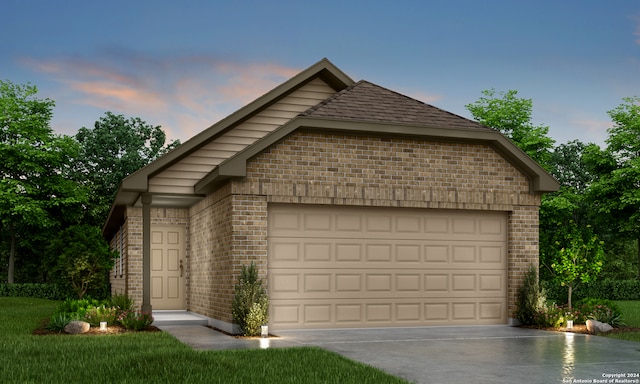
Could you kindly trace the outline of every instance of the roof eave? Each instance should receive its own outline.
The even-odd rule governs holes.
[[[210,191],[222,182],[233,177],[246,177],[246,165],[248,160],[299,129],[310,129],[325,132],[334,132],[369,135],[373,134],[381,136],[421,138],[444,141],[484,143],[491,146],[530,179],[530,192],[535,193],[544,193],[557,191],[560,185],[553,177],[514,144],[498,131],[475,129],[431,127],[361,121],[348,121],[333,119],[313,118],[300,116],[296,118],[239,153],[222,163],[211,173],[195,185],[194,192],[203,193]]]

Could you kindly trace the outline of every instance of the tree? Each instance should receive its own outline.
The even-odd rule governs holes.
[[[568,227],[561,222],[558,231],[564,233],[564,241],[558,244],[559,248],[555,256],[554,262],[551,266],[555,274],[555,278],[562,286],[566,286],[568,290],[568,308],[572,309],[572,291],[581,283],[587,283],[592,281],[596,278],[603,266],[604,254],[602,244],[596,235],[580,230],[574,222],[570,222]]]
[[[562,185],[557,192],[550,193],[543,196],[540,209],[540,277],[544,280],[549,280],[553,278],[553,270],[549,267],[553,262],[553,257],[556,253],[558,244],[563,243],[565,234],[558,230],[559,224],[566,227],[573,221],[581,232],[592,232],[589,226],[593,224],[594,215],[585,194],[595,178],[585,163],[585,152],[595,144],[585,144],[576,140],[557,146],[551,154],[550,168],[553,175]]]
[[[31,84],[19,85],[8,82],[0,81],[0,157],[2,161],[0,165],[0,221],[3,232],[7,234],[9,246],[7,276],[8,283],[14,283],[20,233],[28,233],[56,226],[57,220],[51,213],[56,210],[62,211],[71,206],[78,206],[85,201],[86,195],[67,177],[71,162],[79,150],[77,143],[69,137],[54,135],[49,125],[54,104],[51,99],[40,99],[36,97],[37,88]]]
[[[480,123],[500,131],[533,159],[549,171],[551,152],[555,141],[547,136],[549,129],[546,125],[534,126],[531,121],[533,103],[531,99],[518,98],[516,89],[497,93],[494,89],[481,91],[484,96],[474,102],[465,106],[472,114],[474,119]]]
[[[89,291],[96,292],[98,297],[104,292],[108,291],[108,272],[113,266],[118,254],[110,250],[109,246],[103,237],[99,227],[84,225],[78,225],[67,228],[52,241],[47,251],[49,262],[51,266],[53,278],[63,289],[72,290],[81,300]]]
[[[591,167],[599,174],[599,178],[593,183],[590,189],[590,198],[593,202],[593,208],[600,214],[610,218],[610,226],[621,235],[637,242],[638,275],[640,279],[640,98],[636,97],[623,98],[624,103],[608,112],[615,125],[608,130],[607,148],[603,151],[592,147],[589,157]]]
[[[114,197],[122,180],[126,177],[180,144],[177,140],[165,146],[166,135],[159,126],[152,126],[138,118],[127,118],[107,111],[95,124],[93,129],[82,127],[75,136],[81,147],[75,178],[91,190],[91,200],[89,205],[88,222],[98,225],[102,225],[107,216]]]

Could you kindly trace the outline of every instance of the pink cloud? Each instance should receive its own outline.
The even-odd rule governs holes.
[[[83,105],[103,110],[142,118],[150,124],[162,126],[170,138],[184,141],[245,104],[260,96],[299,71],[299,69],[273,64],[246,63],[221,60],[215,57],[199,56],[189,56],[161,59],[130,52],[112,51],[105,55],[99,55],[92,59],[73,57],[56,57],[43,60],[25,59],[24,63],[38,72],[45,73],[63,87],[54,93],[58,111],[73,110]],[[94,121],[100,117],[96,115]]]
[[[442,95],[434,94],[429,94],[424,92],[418,91],[413,91],[409,90],[411,91],[403,92],[403,93],[408,96],[415,99],[423,102],[428,104],[432,104],[442,99],[443,97]]]

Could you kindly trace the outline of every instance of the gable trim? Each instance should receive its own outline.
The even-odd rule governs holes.
[[[121,186],[121,190],[144,192],[148,190],[148,179],[197,150],[216,137],[221,135],[258,112],[267,108],[285,96],[306,84],[314,78],[319,77],[338,92],[356,82],[334,65],[328,59],[324,58],[285,82],[198,134],[170,152],[124,179]]]
[[[397,138],[401,137],[442,141],[478,143],[489,145],[526,176],[530,181],[530,192],[535,193],[553,192],[559,190],[559,183],[538,164],[534,161],[524,152],[498,131],[490,130],[483,131],[474,129],[430,127],[397,124],[335,120],[300,116],[293,119],[287,124],[222,163],[194,186],[194,193],[201,194],[211,192],[219,185],[230,178],[246,176],[246,165],[249,160],[299,129],[306,129],[326,133],[332,133],[385,136]]]

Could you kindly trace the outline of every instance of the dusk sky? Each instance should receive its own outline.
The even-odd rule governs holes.
[[[169,138],[184,141],[326,56],[355,80],[364,79],[466,117],[471,117],[464,106],[477,100],[484,89],[517,90],[520,97],[533,99],[533,123],[547,125],[557,145],[574,139],[603,145],[611,124],[607,111],[622,103],[622,97],[640,96],[640,0],[434,1],[329,1],[168,1],[116,0],[106,1],[4,0],[1,7],[0,38],[0,79],[37,85],[40,97],[53,99],[56,103],[52,125],[57,133],[73,135],[82,127],[91,127],[107,111],[141,118],[150,124],[162,126]]]

